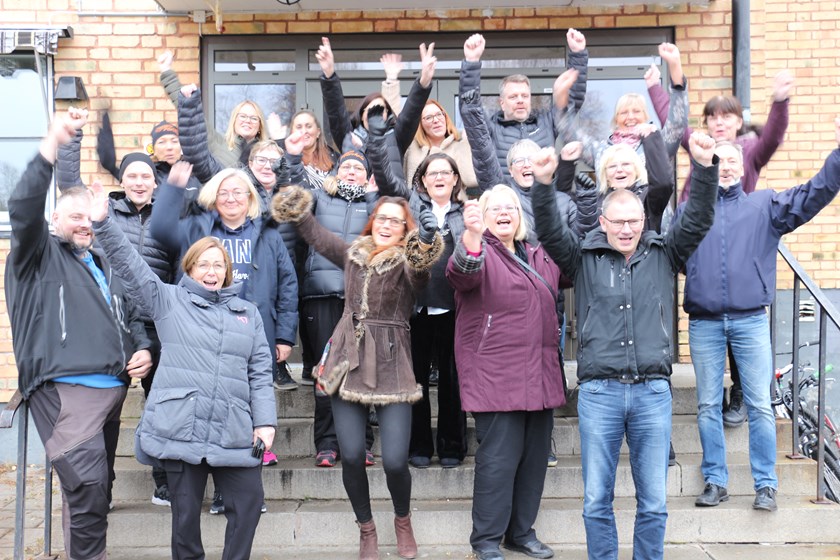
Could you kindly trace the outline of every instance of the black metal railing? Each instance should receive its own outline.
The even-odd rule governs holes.
[[[802,285],[816,302],[819,325],[818,330],[819,349],[818,354],[818,393],[816,417],[818,423],[816,431],[819,439],[816,443],[817,457],[816,495],[812,502],[820,504],[834,503],[826,499],[826,483],[823,475],[825,467],[825,434],[822,426],[826,411],[826,347],[828,323],[829,319],[840,332],[840,313],[822,290],[807,273],[785,245],[780,242],[778,251],[794,274],[791,332],[792,368],[792,413],[791,420],[792,428],[791,451],[788,457],[795,459],[807,458],[799,452],[800,432],[799,414],[800,416],[799,374],[802,370],[800,359],[800,321],[799,317]],[[775,301],[770,311],[772,346],[776,350],[776,317],[777,311]]]
[[[29,416],[28,405],[18,390],[0,413],[0,429],[9,429],[13,427],[15,415],[18,415],[17,455],[16,474],[15,532],[14,539],[14,560],[24,560],[25,546],[24,534],[25,530],[26,499],[27,487],[27,465]],[[39,558],[51,558],[52,516],[52,467],[48,457],[45,461],[44,516],[44,554]]]

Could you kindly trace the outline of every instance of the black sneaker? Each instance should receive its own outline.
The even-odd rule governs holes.
[[[439,382],[439,371],[437,367],[433,367],[430,371],[429,380],[429,386],[438,386]]]
[[[156,488],[154,492],[151,500],[154,505],[164,506],[171,507],[170,497],[170,493],[167,484],[163,484]]]
[[[672,441],[670,444],[669,454],[669,458],[668,463],[669,467],[677,465],[676,464],[676,457],[675,452]]]
[[[768,511],[777,511],[776,494],[776,490],[771,487],[764,487],[757,490],[755,499],[753,505],[753,509]]]
[[[551,448],[550,448],[547,460],[547,467],[557,467],[558,461],[556,454],[556,450],[554,438],[552,436],[551,441]]]
[[[733,385],[730,391],[730,400],[728,409],[723,414],[723,423],[725,427],[737,427],[743,424],[747,419],[747,408],[743,399],[743,392],[740,386]]]
[[[315,381],[312,375],[312,368],[303,368],[300,384],[306,386],[314,386]]]
[[[223,514],[225,512],[225,508],[221,492],[214,491],[213,501],[210,508],[209,513],[213,515]]]
[[[273,383],[274,388],[281,391],[286,391],[295,390],[298,388],[298,384],[292,378],[286,366],[281,365],[279,372]]]
[[[703,493],[696,499],[695,504],[698,507],[711,507],[719,505],[720,503],[728,500],[729,496],[725,487],[719,486],[713,483],[706,483]]]

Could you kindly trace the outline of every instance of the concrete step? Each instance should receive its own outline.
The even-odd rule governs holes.
[[[670,544],[665,546],[665,558],[672,560],[740,560],[749,559],[776,560],[813,560],[838,557],[840,549],[837,545],[790,544],[778,543],[771,546],[764,544]],[[309,549],[300,546],[292,551],[275,547],[262,549],[252,548],[252,559],[257,560],[287,559],[293,556],[297,560],[320,560],[327,558],[334,560],[356,560],[358,556],[358,546],[321,548]],[[167,547],[117,548],[109,545],[108,554],[109,560],[158,560],[168,558],[171,550]],[[469,545],[438,546],[421,544],[418,557],[427,560],[447,560],[471,558]],[[567,560],[587,560],[585,545],[559,545],[552,543],[556,558]],[[619,560],[631,560],[633,547],[626,545],[619,548]],[[214,560],[221,558],[222,548],[206,547],[207,559]],[[380,547],[383,558],[396,557],[396,548],[392,545]],[[507,553],[512,558],[526,558],[521,554]]]
[[[314,445],[313,422],[309,419],[279,419],[273,450],[280,458],[314,457],[316,451]],[[673,416],[672,425],[672,439],[675,451],[679,453],[702,453],[702,448],[696,423],[696,416]],[[580,441],[577,417],[567,418],[555,418],[553,435],[556,453],[562,455],[580,455]],[[134,455],[134,433],[139,419],[122,419],[120,436],[117,452],[118,456],[130,457]],[[745,424],[738,428],[725,430],[727,451],[744,451],[748,449],[748,425]],[[789,445],[791,434],[790,422],[786,420],[777,420],[777,440],[784,445]],[[468,455],[474,455],[477,447],[473,420],[468,416],[467,427]],[[374,427],[374,454],[380,456],[379,427]],[[623,452],[627,451],[626,442],[623,447]],[[436,418],[432,426],[436,429]]]
[[[782,493],[778,496],[779,510],[773,514],[751,509],[752,496],[735,497],[715,508],[696,508],[693,497],[672,497],[668,503],[669,516],[665,539],[669,543],[840,543],[840,533],[836,529],[840,505],[813,505],[807,498]],[[358,544],[358,533],[348,501],[301,500],[297,501],[267,501],[268,512],[262,516],[254,544],[257,550],[273,551],[274,557],[298,557],[297,551],[304,553],[341,547],[351,549]],[[467,544],[471,528],[471,502],[467,500],[428,501],[413,500],[412,519],[416,537],[422,553],[427,546],[461,546],[465,557],[469,552]],[[121,502],[109,516],[109,548],[143,548],[153,542],[159,546],[169,542],[171,519],[167,509],[144,502]],[[581,498],[543,499],[535,528],[539,539],[560,545],[581,545],[586,542],[581,514]],[[390,500],[376,500],[372,505],[383,552],[394,553],[393,512]],[[635,500],[631,498],[616,498],[615,507],[620,542],[626,545],[632,543],[632,529],[635,513]],[[224,517],[204,514],[202,518],[202,533],[205,546],[221,549],[226,521]]]
[[[276,466],[263,468],[262,475],[266,498],[270,500],[345,500],[346,496],[342,480],[341,462],[334,468],[318,468],[308,459],[281,460]],[[473,494],[474,458],[468,458],[459,468],[443,470],[436,462],[428,469],[412,469],[412,499],[417,500],[470,500]],[[128,458],[119,458],[115,464],[116,478],[113,491],[116,503],[150,500],[154,487],[151,477],[151,469]],[[543,498],[583,498],[582,468],[579,457],[560,456],[556,467],[547,469]],[[695,497],[703,492],[703,480],[700,470],[701,454],[679,454],[677,464],[669,469],[668,495],[675,497]],[[799,494],[808,495],[815,492],[816,463],[810,460],[792,460],[779,453],[777,470],[781,488],[789,495]],[[729,479],[728,491],[734,496],[754,497],[753,481],[747,453],[730,453],[728,457]],[[635,493],[628,456],[623,455],[620,459],[616,477],[615,495],[619,497],[633,497]],[[367,469],[372,499],[389,499],[385,476],[380,463]],[[206,497],[212,496],[212,483],[208,483]]]
[[[694,415],[697,409],[695,385],[693,370],[690,364],[675,364],[672,377],[673,395],[673,414],[678,415]],[[301,385],[298,389],[290,391],[275,391],[277,403],[277,418],[314,418],[314,400],[312,387]],[[577,416],[576,364],[572,362],[567,365],[567,381],[570,388],[568,403],[554,412],[557,417]],[[137,386],[129,389],[122,413],[123,419],[140,418],[144,404],[143,390]],[[437,417],[437,387],[430,387],[430,398],[433,417]],[[292,366],[292,376],[300,382],[300,366]]]

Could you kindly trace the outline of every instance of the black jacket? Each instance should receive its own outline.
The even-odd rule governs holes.
[[[582,240],[568,228],[552,202],[553,189],[545,184],[533,186],[537,234],[547,252],[563,270],[574,278],[579,348],[578,355],[578,379],[580,384],[593,379],[622,378],[633,380],[644,378],[669,378],[672,370],[672,346],[675,305],[674,296],[674,278],[711,228],[714,218],[714,202],[717,189],[717,157],[713,166],[706,168],[694,164],[692,175],[692,193],[685,212],[664,237],[650,230],[643,232],[637,249],[629,260],[608,244],[606,234],[600,229],[593,230]]]
[[[474,90],[480,110],[480,115],[486,126],[495,156],[505,179],[502,183],[511,182],[511,176],[506,161],[508,151],[518,140],[531,139],[541,147],[551,147],[555,145],[558,134],[559,111],[555,108],[553,102],[550,110],[533,111],[524,122],[505,120],[502,110],[488,115],[480,105],[481,62],[471,62],[462,60],[459,82],[459,91],[462,103],[461,108],[463,117],[463,94]],[[586,90],[588,51],[578,53],[569,53],[569,67],[578,69],[579,75],[570,92],[570,100],[577,109],[583,104]],[[464,124],[471,146],[473,142],[466,120]],[[479,175],[479,162],[474,160],[476,175]]]
[[[96,248],[89,250],[108,281],[111,297],[110,305],[106,302],[92,273],[66,242],[50,234],[48,224],[43,217],[53,166],[39,154],[29,164],[8,202],[12,230],[11,249],[6,263],[5,290],[12,331],[14,352],[19,376],[18,385],[26,399],[43,383],[57,377],[80,374],[104,373],[128,382],[125,366],[134,352],[151,346],[142,323],[117,276],[113,273],[106,258]]]

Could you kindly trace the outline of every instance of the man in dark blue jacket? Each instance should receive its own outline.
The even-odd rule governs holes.
[[[748,196],[742,191],[743,161],[740,145],[720,141],[715,149],[720,161],[720,182],[714,226],[687,263],[684,309],[689,315],[689,345],[697,379],[698,424],[703,450],[702,470],[705,483],[704,491],[696,500],[696,506],[715,506],[729,498],[726,488],[728,482],[721,405],[727,341],[731,346],[740,373],[749,422],[750,460],[756,494],[753,508],[775,512],[778,482],[775,470],[776,448],[776,430],[769,392],[773,371],[770,331],[765,309],[772,302],[776,281],[776,253],[780,238],[811,219],[834,198],[840,188],[840,150],[833,150],[818,174],[805,184],[780,192],[769,190],[756,191]],[[838,119],[836,125],[836,139],[840,144],[840,123]]]
[[[40,152],[30,163],[7,203],[12,230],[11,249],[6,266],[6,299],[9,310],[20,392],[27,401],[47,455],[59,477],[62,493],[64,542],[68,558],[75,560],[106,559],[106,533],[114,462],[122,407],[130,377],[144,378],[151,365],[150,342],[126,292],[105,258],[93,245],[94,237],[90,221],[91,194],[83,188],[71,188],[61,196],[52,215],[54,234],[50,234],[44,212],[58,145],[68,143],[84,122],[87,112],[71,109],[67,115],[57,116],[40,146]]]

